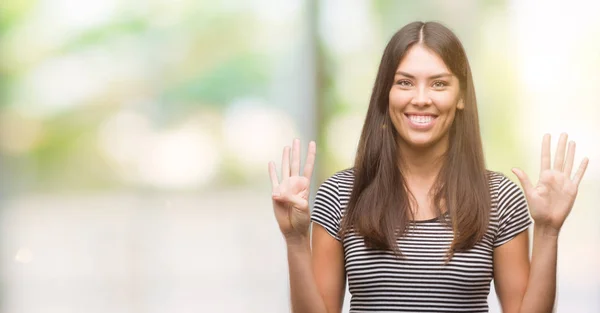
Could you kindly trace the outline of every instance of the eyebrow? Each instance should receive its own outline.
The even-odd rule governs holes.
[[[433,79],[452,76],[452,74],[448,73],[442,73],[434,75],[433,75],[429,77],[429,79]],[[415,76],[405,72],[399,71],[396,72],[397,76],[399,74],[406,77],[414,79],[415,77]]]

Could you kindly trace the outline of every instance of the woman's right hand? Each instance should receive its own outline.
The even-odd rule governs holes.
[[[284,147],[281,168],[282,172],[281,177],[281,181],[279,181],[274,162],[269,162],[269,170],[272,186],[272,197],[274,213],[280,229],[287,242],[308,240],[310,221],[310,212],[308,204],[310,189],[310,182],[315,162],[316,148],[316,144],[313,140],[309,144],[306,160],[302,174],[300,171],[300,143],[299,139],[294,139],[292,147],[291,164],[290,163],[290,146]]]

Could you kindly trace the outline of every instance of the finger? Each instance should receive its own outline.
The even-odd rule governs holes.
[[[529,192],[533,187],[533,186],[525,172],[518,168],[513,168],[512,171],[515,174],[519,180],[522,187],[525,192],[525,193],[529,193]]]
[[[578,170],[575,175],[573,179],[573,181],[577,187],[579,186],[580,182],[584,175],[589,162],[589,160],[588,158],[584,158],[581,163]]]
[[[285,146],[283,151],[282,162],[282,173],[281,178],[282,182],[285,179],[289,178],[290,174],[290,148],[289,146]]]
[[[303,174],[304,178],[305,176],[310,182],[313,171],[316,155],[316,143],[313,141],[311,141],[308,146],[308,150],[305,164]]]
[[[293,142],[292,151],[291,172],[291,176],[298,176],[300,171],[300,140],[298,139],[294,139]]]
[[[541,167],[540,176],[543,171],[550,169],[551,156],[550,151],[550,140],[551,138],[549,134],[545,134],[543,138],[542,144],[541,159]]]
[[[309,206],[307,200],[297,195],[286,193],[278,195],[273,195],[274,200],[287,205],[291,205],[293,207],[300,209],[305,209]]]
[[[562,172],[564,167],[565,155],[566,145],[568,137],[569,136],[565,133],[561,133],[557,146],[556,151],[554,163],[554,167],[553,165],[554,170],[560,171]]]
[[[268,166],[270,178],[271,180],[272,189],[272,193],[275,193],[276,189],[279,185],[278,176],[277,178],[276,168],[274,162],[269,162]]]
[[[568,145],[567,156],[565,162],[564,174],[569,178],[571,177],[571,174],[574,161],[574,157],[576,148],[576,145],[574,141],[570,141]]]

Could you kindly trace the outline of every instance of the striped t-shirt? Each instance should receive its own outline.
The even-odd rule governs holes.
[[[529,227],[532,222],[524,195],[517,185],[500,173],[491,172],[490,185],[492,204],[488,230],[484,238],[471,249],[463,252],[456,252],[450,262],[444,266],[446,254],[453,238],[452,230],[437,219],[418,221],[412,221],[405,235],[397,239],[403,258],[397,258],[389,251],[367,249],[361,236],[350,234],[343,239],[344,258],[349,290],[351,295],[350,312],[488,312],[487,299],[493,274],[493,249],[507,242]],[[338,231],[351,193],[354,177],[352,168],[336,173],[321,184],[316,194],[311,217],[312,221],[324,227],[328,233],[339,241]]]

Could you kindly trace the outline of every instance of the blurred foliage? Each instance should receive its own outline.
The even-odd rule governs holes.
[[[0,35],[5,33],[21,21],[25,19],[28,13],[32,11],[38,3],[38,1],[32,0],[4,0],[1,5],[0,14]]]
[[[264,38],[262,27],[271,27],[252,11],[224,9],[226,5],[185,2],[186,9],[181,11],[176,19],[163,18],[160,4],[141,12],[124,7],[117,10],[107,22],[74,32],[40,59],[26,65],[15,60],[4,60],[0,82],[0,110],[13,109],[27,111],[15,93],[27,76],[48,60],[73,55],[87,49],[99,48],[119,66],[122,42],[133,48],[142,67],[142,81],[121,81],[116,76],[106,91],[97,97],[42,117],[41,123],[44,134],[41,141],[26,156],[27,162],[16,162],[21,156],[5,158],[5,162],[15,162],[17,171],[30,171],[26,184],[33,188],[99,188],[121,187],[124,183],[102,154],[97,145],[98,127],[119,110],[133,109],[148,118],[153,129],[173,127],[190,116],[208,110],[224,114],[229,106],[237,100],[247,98],[270,99],[278,86],[275,64],[279,57],[298,48],[300,38],[290,38],[290,45],[282,49],[278,38]],[[494,15],[497,7],[506,5],[505,1],[480,2],[471,0],[460,6],[441,1],[391,1],[377,0],[371,2],[370,23],[375,24],[377,49],[370,64],[378,64],[386,42],[397,29],[413,20],[441,20],[455,30],[467,48],[473,68],[486,68],[475,72],[485,73],[485,77],[475,77],[478,89],[481,122],[490,168],[507,168],[508,155],[518,153],[518,149],[506,149],[516,138],[505,126],[510,120],[510,113],[515,102],[515,82],[509,78],[514,75],[509,57],[481,48],[482,37],[487,35],[482,27],[474,29],[471,25],[484,25],[486,17]],[[361,86],[359,91],[365,103],[352,103],[342,93],[348,81],[339,79],[341,71],[351,63],[353,55],[341,55],[316,32],[308,36],[316,48],[317,58],[314,81],[317,85],[317,124],[320,156],[317,179],[322,180],[334,171],[353,165],[340,163],[339,152],[326,145],[329,127],[340,116],[365,113],[373,82]],[[0,13],[0,36],[26,24],[35,10],[39,9],[39,1],[4,1]],[[246,168],[236,163],[236,156],[224,154],[215,183],[221,185],[252,184]],[[324,26],[321,1],[307,1],[308,11],[294,13],[314,30]],[[221,141],[220,129],[214,129],[213,137]],[[490,87],[502,83],[504,88]],[[469,8],[470,12],[461,12],[462,8]],[[270,43],[266,47],[256,42]],[[86,69],[81,69],[81,75],[86,75]],[[18,40],[9,43],[19,45]]]
[[[179,103],[184,103],[199,102],[219,107],[223,107],[236,98],[245,97],[265,97],[267,93],[269,85],[269,70],[266,62],[263,57],[256,55],[249,54],[247,55],[238,55],[231,59],[216,65],[212,68],[204,72],[198,72],[196,77],[192,77],[167,89],[164,94],[164,100],[168,102]]]

